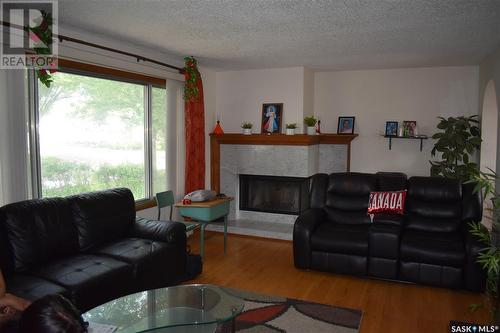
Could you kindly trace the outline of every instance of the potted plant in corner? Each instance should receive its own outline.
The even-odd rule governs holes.
[[[252,130],[253,124],[249,122],[243,122],[241,125],[242,130],[244,135],[250,135],[252,134]]]
[[[481,144],[480,131],[478,124],[477,115],[468,117],[451,117],[447,118],[439,117],[440,121],[436,127],[442,131],[433,135],[432,138],[437,140],[431,152],[432,156],[436,156],[436,153],[441,153],[441,161],[430,161],[431,165],[431,176],[442,176],[448,178],[458,179],[463,182],[468,181],[478,176],[479,170],[477,163],[471,161],[471,157],[474,152],[479,149]]]
[[[291,124],[286,124],[286,135],[293,135],[295,134],[295,130],[297,126],[297,124],[295,123],[289,123]]]
[[[309,116],[304,118],[304,123],[306,124],[307,128],[307,134],[310,135],[316,135],[316,130],[315,126],[317,122],[317,119],[313,116]]]
[[[486,273],[486,293],[494,320],[497,325],[500,321],[499,304],[500,256],[500,241],[498,232],[500,225],[500,194],[495,188],[500,181],[500,179],[495,171],[489,169],[489,172],[480,172],[470,181],[476,183],[475,191],[483,191],[483,198],[491,202],[483,217],[491,221],[491,232],[481,223],[470,223],[469,226],[470,233],[480,240],[484,247],[479,254],[476,261],[483,268]],[[471,310],[475,310],[480,305],[474,304],[470,306]]]

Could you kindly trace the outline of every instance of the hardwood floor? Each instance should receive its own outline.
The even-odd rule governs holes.
[[[360,333],[375,332],[449,332],[449,320],[455,320],[484,323],[489,323],[490,313],[485,307],[473,313],[468,312],[469,304],[483,302],[483,295],[468,292],[376,280],[365,279],[320,272],[297,270],[293,264],[292,242],[234,235],[228,235],[228,247],[227,256],[223,255],[223,233],[207,232],[205,244],[205,258],[203,274],[188,283],[206,283],[232,287],[266,294],[283,296],[363,310],[363,316]],[[199,239],[197,231],[188,241],[194,253],[199,253]]]

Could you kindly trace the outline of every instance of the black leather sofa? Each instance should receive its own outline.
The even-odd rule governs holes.
[[[473,192],[473,184],[462,184],[458,181],[435,177],[413,177],[409,179],[402,173],[365,174],[361,173],[335,173],[331,174],[316,174],[311,178],[310,208],[302,213],[295,222],[293,236],[294,263],[297,268],[308,269],[394,280],[398,280],[450,288],[462,288],[474,291],[483,291],[485,286],[485,274],[475,260],[482,245],[469,233],[467,224],[471,221],[480,221],[482,217],[482,202],[480,194]],[[407,189],[405,215],[376,214],[372,223],[367,213],[370,192]]]
[[[186,236],[185,227],[182,223],[174,222],[152,221],[136,217],[134,197],[129,189],[119,188],[105,191],[81,194],[64,198],[52,198],[31,200],[10,204],[0,208],[0,266],[6,279],[8,292],[30,299],[35,299],[47,294],[60,293],[72,300],[80,310],[85,311],[112,299],[137,291],[167,286],[178,283],[186,276]]]

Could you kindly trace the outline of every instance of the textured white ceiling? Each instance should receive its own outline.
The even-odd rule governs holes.
[[[319,70],[386,68],[477,64],[500,45],[500,0],[340,0],[324,1],[235,0],[231,1],[211,0],[198,1],[190,0],[172,1],[146,0],[59,0],[59,16],[62,25],[113,38],[177,56],[194,55],[204,65],[222,70],[301,66]]]

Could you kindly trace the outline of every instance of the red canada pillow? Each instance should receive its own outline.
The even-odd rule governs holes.
[[[386,213],[389,214],[398,214],[403,215],[404,213],[405,201],[407,192],[405,189],[400,191],[373,192],[370,193],[368,209],[368,214]]]

